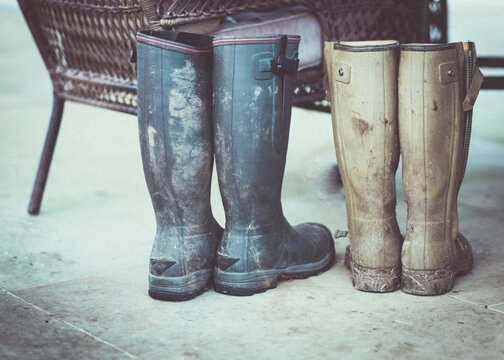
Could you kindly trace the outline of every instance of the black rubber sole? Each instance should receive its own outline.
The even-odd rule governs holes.
[[[158,300],[176,302],[186,301],[194,298],[206,291],[208,288],[207,286],[196,291],[182,293],[178,293],[165,291],[161,291],[149,289],[148,293],[151,298]]]
[[[334,249],[326,258],[319,262],[314,264],[307,264],[294,266],[284,269],[278,269],[259,271],[248,273],[227,273],[216,269],[214,277],[215,277],[213,289],[217,292],[228,295],[239,296],[249,296],[269,290],[277,287],[279,281],[293,279],[303,279],[321,274],[331,268],[335,261],[335,254]]]
[[[157,300],[168,301],[184,301],[192,299],[209,289],[211,281],[212,271],[211,269],[205,269],[180,277],[162,277],[149,274],[149,288],[148,292],[149,296]]]

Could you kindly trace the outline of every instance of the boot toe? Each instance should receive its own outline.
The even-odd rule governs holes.
[[[235,272],[223,270],[223,266],[218,266],[214,273],[214,291],[234,295],[250,295],[268,290],[277,286],[278,281],[287,278],[305,278],[322,273],[331,267],[335,258],[334,245],[330,230],[323,225],[312,223],[305,223],[292,228],[288,223],[280,237],[283,244],[278,252],[263,251],[264,260],[268,258],[275,264],[266,268],[256,265],[264,261],[256,262],[255,265],[245,271]],[[223,265],[228,266],[225,260],[229,260],[229,264],[234,264],[237,259],[224,257],[220,261],[224,261]]]
[[[317,223],[303,223],[294,227],[294,229],[298,234],[301,241],[296,246],[297,254],[305,258],[304,262],[308,261],[312,262],[319,261],[327,257],[328,255],[333,258],[335,254],[334,243],[330,230],[324,225]]]

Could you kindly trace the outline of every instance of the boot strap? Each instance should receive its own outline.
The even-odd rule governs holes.
[[[267,52],[254,55],[253,60],[253,69],[254,77],[259,80],[266,79],[270,79],[274,74],[291,73],[295,73],[297,70],[299,62],[299,59],[291,59],[287,58],[283,55],[281,55],[276,58],[272,58],[272,53]]]
[[[477,66],[474,72],[472,81],[471,85],[468,90],[467,94],[463,102],[463,110],[464,112],[468,111],[472,109],[474,105],[478,95],[484,79],[484,77],[482,73]]]

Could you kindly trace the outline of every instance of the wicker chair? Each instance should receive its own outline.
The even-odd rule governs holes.
[[[53,110],[28,210],[29,214],[38,214],[61,121],[65,101],[69,100],[102,107],[131,114],[136,114],[136,66],[129,61],[130,51],[136,44],[135,36],[138,29],[171,29],[210,19],[215,19],[243,12],[273,9],[288,5],[302,5],[312,10],[319,19],[326,40],[339,39],[351,40],[391,38],[401,41],[430,41],[432,30],[431,21],[437,21],[440,35],[439,42],[446,38],[446,0],[321,0],[317,1],[299,0],[61,0],[17,0],[51,77],[54,95]],[[295,92],[295,105],[307,107],[319,107],[323,97],[322,78],[323,64],[298,73],[298,86]],[[429,5],[434,2],[443,6],[443,11],[433,12]]]

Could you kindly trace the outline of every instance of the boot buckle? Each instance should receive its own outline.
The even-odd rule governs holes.
[[[271,79],[275,74],[290,73],[294,73],[297,71],[299,63],[299,59],[294,59],[286,58],[283,54],[275,58],[271,52],[263,52],[265,53],[254,54],[252,61],[252,69],[255,79],[260,80]]]
[[[287,58],[283,55],[281,55],[276,58],[271,59],[271,70],[275,73],[296,73],[299,65],[299,59],[291,59]]]

